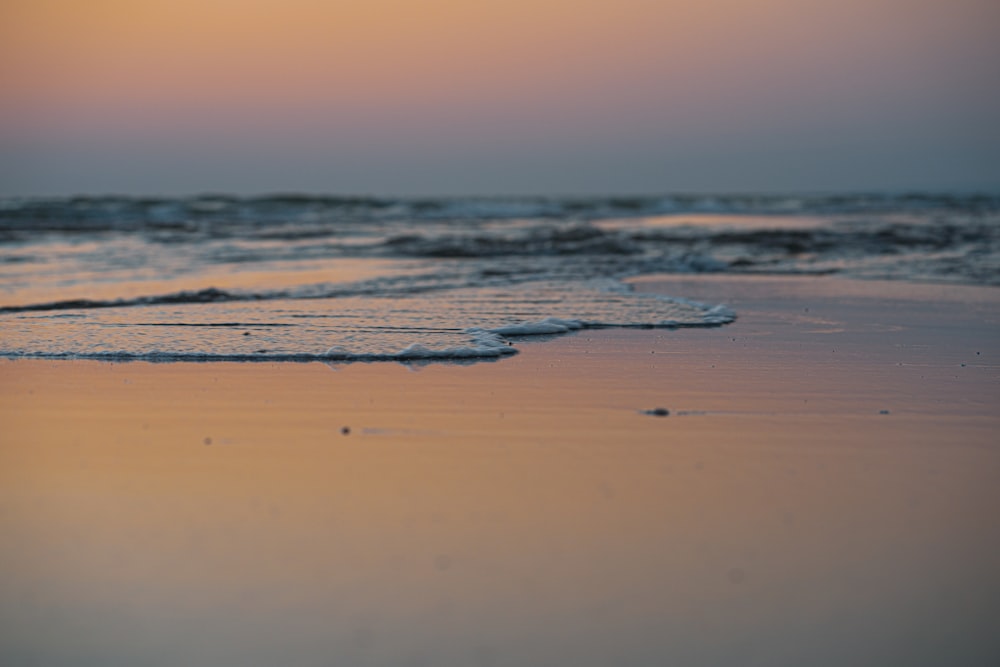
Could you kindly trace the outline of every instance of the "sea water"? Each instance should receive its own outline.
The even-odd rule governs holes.
[[[627,278],[652,274],[841,274],[853,277],[1000,285],[1000,195],[905,195],[391,199],[286,195],[253,197],[211,195],[183,198],[88,197],[0,199],[0,357],[174,360],[471,362],[513,355],[524,336],[561,334],[589,327],[699,327],[727,325],[737,315],[726,306],[631,291]]]

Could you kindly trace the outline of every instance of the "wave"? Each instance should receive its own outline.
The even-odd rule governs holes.
[[[262,267],[288,273],[311,262],[330,265],[339,260],[435,260],[437,272],[469,280],[466,285],[488,284],[486,273],[507,282],[574,275],[619,277],[644,273],[845,273],[858,276],[1000,285],[1000,195],[902,194],[898,195],[674,195],[635,197],[382,198],[281,195],[244,198],[219,195],[167,199],[112,197],[0,200],[0,276],[51,275],[51,267],[79,267],[85,273],[149,267],[170,272]],[[142,300],[60,301],[36,306],[41,309],[113,307],[151,303]],[[180,295],[182,301],[254,299],[253,294],[210,292]],[[277,286],[261,298],[296,297]],[[460,259],[480,265],[477,270],[455,268]],[[86,250],[100,245],[101,253]]]
[[[119,298],[80,298],[0,305],[0,313],[110,309],[143,306],[340,298],[359,296],[394,298],[461,288],[509,286],[543,280],[618,279],[635,275],[723,273],[734,274],[821,275],[837,273],[857,277],[1000,285],[1000,221],[990,217],[916,223],[843,221],[823,226],[779,229],[670,225],[602,226],[598,223],[563,222],[542,224],[473,226],[466,232],[413,232],[389,236],[383,240],[329,248],[321,244],[303,250],[278,243],[276,248],[195,245],[176,258],[195,267],[276,263],[294,280],[296,266],[307,261],[323,261],[336,268],[338,261],[377,260],[416,261],[398,272],[354,281],[346,271],[342,282],[300,284],[275,282],[269,289],[239,290],[210,285],[205,288]],[[44,261],[0,262],[14,271],[37,266],[40,276],[50,271]],[[139,251],[130,246],[120,252],[142,264]],[[150,264],[170,255],[148,249]],[[111,254],[104,252],[99,260],[110,264]],[[69,264],[55,254],[50,263]],[[39,245],[32,254],[42,256],[46,250]]]
[[[261,294],[238,294],[210,287],[200,290],[175,292],[166,294],[104,300],[98,299],[75,299],[0,307],[0,313],[11,313],[70,310],[85,310],[166,304],[180,304],[213,303],[231,301],[258,300],[266,298],[276,298],[272,295],[268,296]]]
[[[223,291],[192,292],[131,300],[131,306],[111,313],[109,308],[122,302],[103,302],[106,307],[46,313],[25,311],[3,315],[3,356],[14,358],[60,358],[165,361],[437,361],[454,362],[500,358],[517,353],[516,342],[525,337],[550,336],[597,328],[677,328],[721,326],[736,319],[729,308],[637,292],[618,281],[538,281],[514,286],[449,289],[392,298],[357,296],[307,300],[218,300]]]
[[[574,320],[555,317],[486,329],[473,327],[463,331],[469,340],[464,344],[432,348],[420,342],[412,342],[394,351],[355,350],[343,345],[335,345],[322,352],[277,352],[263,349],[252,352],[227,352],[151,350],[50,351],[40,350],[0,350],[0,356],[12,359],[93,360],[97,361],[166,363],[183,362],[294,362],[298,363],[329,362],[349,363],[370,362],[430,363],[435,362],[467,363],[495,360],[519,353],[514,341],[521,338],[554,336],[584,329],[623,328],[668,329],[716,327],[731,323],[736,317],[735,312],[724,306],[706,307],[703,317],[698,321],[664,320],[658,322],[626,323]],[[144,324],[130,326],[248,326],[237,324]],[[701,305],[689,302],[692,306]]]
[[[563,226],[553,225],[533,227],[524,232],[512,234],[508,233],[440,234],[434,236],[412,233],[389,238],[382,245],[389,255],[408,257],[447,258],[473,258],[536,255],[634,255],[642,251],[641,247],[622,234],[603,231],[590,224],[572,224]]]
[[[250,197],[219,195],[173,198],[128,197],[122,196],[48,198],[0,198],[0,240],[20,232],[59,232],[66,233],[132,231],[175,233],[203,233],[210,227],[217,233],[242,232],[248,228],[299,225],[298,234],[309,234],[309,228],[328,224],[403,221],[547,219],[594,220],[694,213],[791,215],[943,211],[969,213],[994,213],[1000,210],[1000,195],[931,193],[883,194],[862,193],[833,195],[715,195],[685,194],[614,197],[510,197],[398,198],[327,196],[284,194]]]

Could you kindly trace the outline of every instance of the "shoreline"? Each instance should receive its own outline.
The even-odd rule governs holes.
[[[999,502],[1000,289],[818,278],[661,276],[631,280],[637,289],[731,306],[739,319],[722,328],[663,330],[594,329],[518,344],[522,354],[474,365],[174,363],[0,360],[0,538],[0,656],[6,663],[89,664],[519,664],[990,664],[1000,653],[992,622],[1000,611],[1000,531],[992,517]]]

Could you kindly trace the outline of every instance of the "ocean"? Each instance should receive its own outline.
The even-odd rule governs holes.
[[[919,194],[901,195],[562,197],[456,198],[382,198],[287,195],[248,197],[213,195],[179,198],[93,197],[0,199],[0,357],[167,361],[276,361],[472,363],[512,356],[526,336],[553,336],[588,327],[723,327],[740,315],[725,305],[633,292],[628,279],[654,274],[839,275],[855,278],[1000,286],[1000,196]]]

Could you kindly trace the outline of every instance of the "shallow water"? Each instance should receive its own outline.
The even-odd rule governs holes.
[[[603,198],[381,199],[291,196],[236,198],[216,195],[177,199],[97,198],[0,200],[0,356],[178,360],[453,360],[494,359],[517,352],[517,335],[560,333],[584,327],[659,327],[718,326],[732,321],[736,314],[721,305],[633,293],[622,279],[648,274],[842,274],[855,277],[1000,285],[1000,196],[777,196]]]

